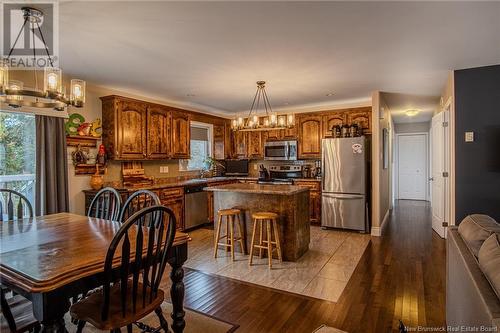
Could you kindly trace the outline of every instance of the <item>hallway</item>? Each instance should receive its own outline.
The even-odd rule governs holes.
[[[373,237],[338,302],[334,303],[272,289],[187,269],[185,279],[186,291],[185,306],[240,325],[239,332],[311,332],[323,323],[351,333],[360,332],[397,332],[399,318],[408,326],[445,326],[445,241],[432,231],[429,203],[424,201],[410,201],[402,200],[397,203],[382,237]]]

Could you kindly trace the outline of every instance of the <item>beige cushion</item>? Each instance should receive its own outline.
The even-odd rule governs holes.
[[[483,243],[491,234],[496,233],[500,233],[500,224],[498,223],[492,218],[487,215],[477,214],[466,216],[459,225],[458,230],[459,233],[475,257],[478,257],[478,253]]]
[[[495,291],[495,292],[500,299],[500,248],[499,239],[500,235],[496,234],[493,234],[484,242],[479,251],[478,259],[480,267],[483,272]]]

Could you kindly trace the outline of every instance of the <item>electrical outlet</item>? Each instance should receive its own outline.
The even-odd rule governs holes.
[[[169,173],[169,167],[168,166],[164,166],[164,173]]]
[[[474,132],[465,132],[465,142],[474,142]]]

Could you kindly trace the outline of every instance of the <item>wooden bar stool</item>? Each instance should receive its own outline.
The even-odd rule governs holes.
[[[262,258],[262,250],[267,250],[268,262],[269,268],[272,268],[272,263],[273,245],[275,245],[279,261],[282,262],[282,257],[280,239],[278,226],[277,222],[278,216],[276,213],[268,212],[258,212],[251,215],[254,221],[250,250],[249,265],[252,265],[253,253],[254,248],[259,248],[259,257]],[[259,245],[254,245],[255,238],[257,229],[257,224],[259,224]],[[266,239],[263,238],[264,230],[264,225],[266,229]],[[272,236],[273,232],[274,234],[275,241],[272,240]]]
[[[214,258],[217,258],[217,253],[219,245],[230,249],[231,253],[231,259],[234,260],[234,245],[235,241],[239,241],[242,253],[245,254],[244,235],[241,228],[241,222],[240,217],[241,211],[238,209],[222,209],[218,211],[218,217],[216,229],[214,249]],[[223,220],[223,217],[226,217],[226,234],[221,236],[221,232]],[[235,220],[238,231],[238,236],[236,239],[234,236],[234,228]],[[223,239],[226,238],[226,243],[222,243],[219,241]]]

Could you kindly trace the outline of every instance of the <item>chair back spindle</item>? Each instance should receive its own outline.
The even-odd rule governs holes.
[[[144,208],[156,205],[161,205],[160,199],[155,193],[148,190],[139,190],[130,195],[123,205],[120,215],[118,220],[122,223],[134,214]]]
[[[103,286],[103,303],[101,311],[101,320],[107,320],[109,312],[111,292],[113,284],[119,283],[120,304],[123,317],[131,313],[135,313],[138,307],[143,308],[152,302],[158,294],[160,284],[167,262],[167,254],[172,246],[175,235],[176,221],[173,212],[167,207],[155,205],[143,209],[135,213],[126,220],[114,237],[110,245],[105,259],[104,274],[105,280]],[[120,262],[119,270],[113,269],[113,264]]]
[[[6,219],[7,221],[20,220],[26,217],[33,218],[33,209],[28,199],[22,194],[16,191],[8,189],[0,189],[0,221],[4,221]],[[6,212],[3,211],[6,209]]]
[[[106,187],[97,192],[90,204],[88,209],[87,216],[109,220],[117,221],[119,217],[122,203],[120,194],[114,189],[109,187]]]

